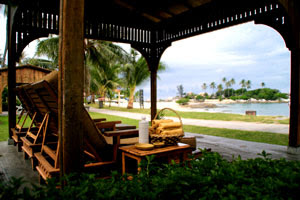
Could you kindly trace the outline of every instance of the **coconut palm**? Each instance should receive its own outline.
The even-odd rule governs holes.
[[[90,92],[90,86],[93,85],[93,91],[103,88],[98,86],[103,82],[100,81],[97,88],[91,83],[91,79],[93,79],[90,74],[90,70],[95,70],[92,75],[96,75],[95,71],[103,73],[107,73],[107,70],[99,70],[98,68],[102,66],[124,62],[128,59],[127,53],[119,46],[107,41],[95,40],[85,39],[84,42],[85,64],[84,71],[84,78],[85,92],[88,96]],[[46,56],[50,59],[53,64],[56,68],[58,65],[58,61],[59,37],[51,37],[47,39],[40,41],[37,46],[36,55],[39,56]],[[94,80],[103,80],[98,77]],[[89,66],[85,65],[88,64]]]
[[[265,83],[263,81],[261,84],[262,89],[263,88],[265,87]]]
[[[123,49],[119,46],[107,41],[85,39],[84,44],[85,62],[89,62],[90,65],[100,65],[103,63],[108,62],[112,60],[117,61],[115,60],[121,61],[121,60],[125,62],[128,58],[127,54],[124,49]],[[58,56],[59,42],[59,38],[57,37],[53,37],[51,36],[50,38],[43,40],[39,41],[37,46],[36,53],[37,56],[47,56],[57,67],[58,63]]]
[[[206,83],[203,83],[202,86],[201,86],[205,93],[206,93],[207,85]]]
[[[99,93],[101,97],[105,97],[107,94],[111,94],[113,90],[117,88],[117,87],[120,83],[119,73],[120,71],[120,64],[119,64],[115,62],[105,62],[107,63],[102,63],[101,66],[89,65],[90,69],[90,74],[93,78],[91,81],[90,86],[91,90],[95,93],[99,92]]]
[[[213,81],[210,85],[210,87],[213,91],[213,95],[214,94],[214,90],[216,87],[215,81],[214,83]]]
[[[219,94],[223,89],[223,88],[222,84],[219,84],[217,87]]]
[[[229,81],[231,82],[231,86],[235,85],[235,79],[233,78]]]
[[[246,81],[243,79],[242,79],[239,84],[241,85],[242,89],[244,89],[246,86]],[[243,90],[242,91],[242,96],[243,94]]]
[[[183,85],[179,85],[178,87],[177,85],[177,90],[180,97],[181,99],[184,95],[184,90]]]
[[[227,80],[225,76],[224,78],[223,76],[222,81],[225,85],[226,84]]]
[[[124,82],[123,85],[128,88],[129,88],[129,99],[127,107],[128,109],[132,109],[133,108],[134,96],[136,87],[138,86],[147,80],[150,76],[150,72],[149,72],[146,60],[142,57],[141,57],[137,59],[137,53],[135,50],[131,49],[130,56],[130,61],[126,64],[124,66],[122,70],[122,77]],[[162,71],[166,69],[166,67],[163,63],[159,63],[158,71]]]
[[[228,90],[230,86],[231,88],[231,81],[227,81],[225,84],[227,92],[228,97],[229,95],[229,90]]]
[[[53,62],[49,60],[45,59],[35,58],[24,58],[21,62],[21,64],[28,64],[41,67],[47,69],[53,70],[56,68],[54,67],[53,66]]]
[[[251,88],[251,81],[249,79],[246,83],[246,88],[249,89]]]
[[[51,36],[50,38],[43,40],[38,40],[38,43],[36,49],[35,55],[38,56],[44,56],[48,57],[49,61],[51,62],[52,68],[58,68],[58,64],[59,54],[58,55],[59,49],[59,38],[57,37],[53,37]]]

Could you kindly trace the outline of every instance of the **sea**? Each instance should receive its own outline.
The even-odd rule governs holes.
[[[213,108],[205,109],[206,111],[211,112],[233,113],[240,114],[245,114],[245,112],[250,110],[252,111],[256,111],[257,116],[258,115],[277,116],[282,116],[289,117],[290,109],[289,104],[287,103],[236,103],[232,104],[217,104],[217,108]]]

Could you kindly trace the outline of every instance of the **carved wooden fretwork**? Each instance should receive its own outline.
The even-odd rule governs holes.
[[[179,15],[159,23],[145,26],[141,25],[137,26],[133,24],[125,23],[120,20],[120,24],[115,20],[111,20],[100,14],[94,15],[86,11],[85,18],[85,37],[91,39],[97,39],[118,42],[129,43],[140,52],[149,61],[149,59],[159,59],[166,48],[174,41],[205,33],[243,23],[251,21],[258,23],[267,25],[277,30],[285,40],[287,46],[289,47],[290,43],[289,39],[290,31],[287,14],[281,5],[276,1],[264,0],[251,3],[253,1],[243,1],[243,3],[238,3],[238,1],[232,1],[236,4],[222,5],[222,1],[216,1],[203,7],[193,9],[185,14]],[[24,48],[32,41],[41,37],[46,37],[50,34],[58,34],[59,26],[59,1],[43,1],[38,0],[34,1],[29,1],[19,6],[15,15],[13,25],[13,30],[16,43],[16,57],[19,57]],[[193,19],[188,21],[185,19]]]

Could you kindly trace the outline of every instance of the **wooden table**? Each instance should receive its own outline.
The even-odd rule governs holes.
[[[192,150],[188,144],[178,143],[178,145],[174,146],[167,146],[159,148],[155,148],[151,150],[141,150],[137,149],[134,145],[128,146],[124,146],[119,148],[122,152],[122,173],[123,175],[126,171],[126,157],[128,157],[136,160],[137,161],[137,165],[139,165],[142,159],[143,159],[147,156],[154,155],[157,157],[167,157],[169,164],[175,158],[179,158],[181,162],[187,160],[188,156],[188,154],[192,154]],[[138,172],[141,170],[138,166]]]

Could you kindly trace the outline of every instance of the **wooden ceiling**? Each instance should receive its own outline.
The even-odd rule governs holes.
[[[213,0],[153,0],[149,1],[131,0],[114,0],[114,3],[126,9],[131,12],[134,12],[147,19],[155,23],[158,23],[165,20],[184,13],[194,8],[201,6],[208,3],[212,1]]]

